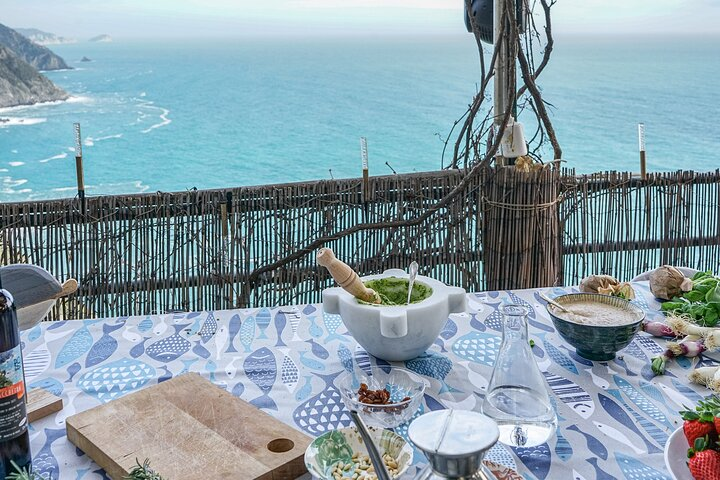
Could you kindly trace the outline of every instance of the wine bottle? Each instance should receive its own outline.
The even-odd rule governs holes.
[[[31,456],[26,407],[26,396],[21,349],[18,326],[15,308],[11,294],[5,290],[0,289],[0,479],[4,479],[16,470],[12,463],[21,469],[31,469]]]

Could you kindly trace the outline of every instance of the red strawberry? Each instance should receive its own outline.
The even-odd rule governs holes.
[[[700,438],[709,437],[709,442],[713,441],[717,438],[717,434],[712,413],[706,412],[699,413],[694,411],[685,411],[679,412],[684,420],[683,430],[690,447],[694,446],[696,439]]]
[[[720,480],[720,452],[710,449],[709,437],[705,438],[698,438],[694,443],[694,448],[688,449],[689,465],[689,469],[695,480]]]

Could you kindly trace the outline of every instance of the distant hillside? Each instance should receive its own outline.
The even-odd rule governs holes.
[[[59,36],[52,33],[46,32],[33,28],[15,28],[14,30],[39,45],[53,45],[62,44],[77,43],[76,39]]]
[[[53,84],[50,80],[40,73],[32,66],[20,58],[7,48],[0,44],[0,108],[22,105],[29,105],[42,102],[65,100],[69,97],[67,93]]]
[[[5,46],[26,62],[32,66],[39,70],[53,70],[66,69],[70,68],[61,57],[55,54],[46,47],[34,43],[16,31],[4,25],[0,24],[0,45]]]
[[[111,36],[106,34],[102,34],[104,35],[98,35],[88,40],[91,42],[95,42],[108,43],[113,41]]]

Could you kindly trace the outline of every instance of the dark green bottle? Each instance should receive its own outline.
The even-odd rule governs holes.
[[[0,289],[0,479],[4,479],[16,470],[10,462],[14,462],[20,469],[26,468],[31,470],[31,456],[26,407],[27,394],[25,387],[19,332],[16,314],[11,294],[5,290]]]

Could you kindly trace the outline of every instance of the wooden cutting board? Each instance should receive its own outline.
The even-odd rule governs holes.
[[[312,439],[218,387],[195,373],[188,373],[67,418],[66,422],[68,439],[102,467],[113,480],[121,480],[139,460],[141,464],[147,457],[153,469],[168,480],[225,479],[257,479],[268,480],[293,479],[306,472],[303,456]]]

